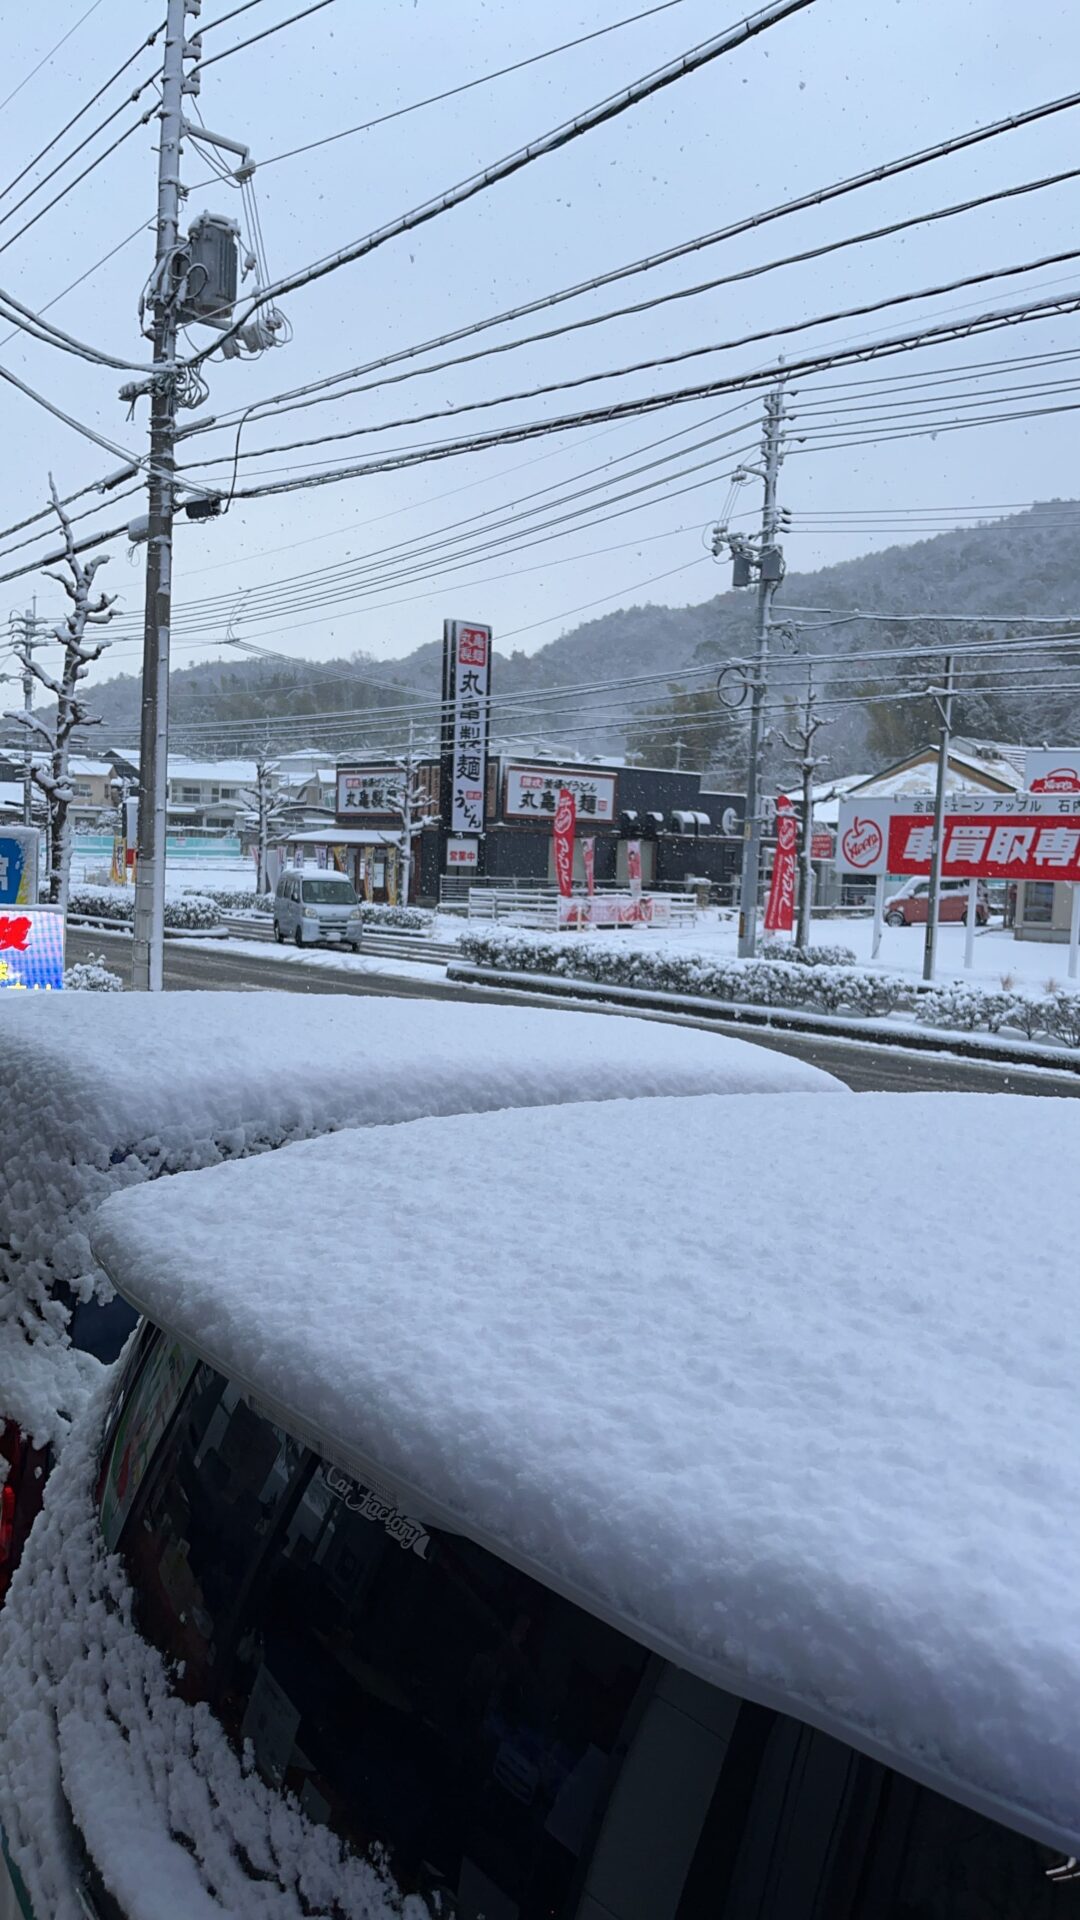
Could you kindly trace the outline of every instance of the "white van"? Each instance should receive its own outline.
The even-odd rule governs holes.
[[[284,869],[278,882],[273,909],[274,935],[279,944],[291,939],[299,947],[320,942],[350,946],[359,954],[362,942],[362,919],[360,901],[351,883],[345,876],[325,870],[298,867]]]
[[[1075,1244],[1080,1231],[1080,1104],[1005,1096],[886,1095],[807,1103],[804,1097],[665,1099],[458,1116],[329,1137],[114,1195],[101,1210],[93,1248],[113,1280],[147,1316],[117,1375],[65,1449],[0,1625],[0,1817],[26,1906],[40,1920],[300,1920],[961,1920],[1064,1920],[1078,1911],[1077,1530]],[[914,1242],[883,1251],[879,1227],[916,1190]]]

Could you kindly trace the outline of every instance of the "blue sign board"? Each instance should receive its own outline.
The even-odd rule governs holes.
[[[0,990],[57,990],[63,987],[64,959],[64,920],[61,914],[54,911],[0,907]]]
[[[33,906],[37,900],[38,874],[37,870],[38,838],[37,830],[3,825],[0,829],[0,905],[14,905]]]

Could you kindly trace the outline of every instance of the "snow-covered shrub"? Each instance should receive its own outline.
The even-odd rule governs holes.
[[[987,1002],[991,999],[1006,1002],[1006,995],[991,996],[979,987],[954,983],[934,990],[920,997],[916,1009],[916,1016],[919,1022],[933,1027],[971,1031],[989,1026]]]
[[[199,896],[211,900],[223,911],[234,913],[271,913],[273,908],[273,897],[270,893],[263,894],[251,889],[206,888],[202,889],[185,889],[184,897]]]
[[[806,1002],[832,1014],[844,1010],[861,1017],[872,1017],[886,1013],[898,1005],[908,992],[906,983],[898,978],[855,967],[837,965],[816,967],[808,977]]]
[[[92,955],[85,961],[76,963],[65,969],[63,980],[64,988],[70,990],[85,990],[103,992],[123,992],[123,982],[120,976],[108,968],[104,954],[96,957]]]
[[[1059,988],[1048,998],[1046,1018],[1046,1029],[1055,1038],[1074,1048],[1080,1048],[1080,991]]]
[[[70,915],[127,923],[132,923],[134,914],[134,896],[131,890],[118,887],[84,885],[70,887],[68,909]]]
[[[1049,1011],[1048,1000],[1043,996],[1020,991],[1010,994],[1008,1011],[1003,1023],[1018,1030],[1028,1039],[1033,1039],[1047,1030]]]
[[[164,906],[164,926],[179,930],[205,930],[219,927],[221,923],[221,913],[218,905],[211,897],[193,893],[184,895],[178,899],[166,899]]]
[[[495,928],[467,932],[460,943],[463,956],[477,965],[512,971],[535,972],[657,992],[700,995],[729,1002],[792,1008],[804,1006],[834,1012],[844,1009],[863,1016],[880,1015],[899,1004],[909,990],[903,980],[854,967],[835,965],[799,965],[788,959],[724,959],[684,950],[653,950],[601,936],[577,935],[572,941],[511,929]]]
[[[370,902],[362,902],[362,920],[365,925],[369,924],[375,927],[385,927],[419,933],[430,932],[433,916],[431,912],[417,907]]]
[[[853,966],[857,964],[857,956],[853,949],[839,944],[812,944],[800,949],[787,942],[766,939],[759,948],[760,957],[764,959],[789,962],[800,965],[816,967],[825,966]]]

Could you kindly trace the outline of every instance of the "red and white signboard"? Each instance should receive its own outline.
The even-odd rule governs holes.
[[[477,869],[478,864],[478,842],[472,839],[452,838],[447,840],[446,853],[447,870]]]
[[[485,821],[485,792],[490,701],[491,627],[457,621],[444,622],[444,711],[450,726],[449,742],[444,742],[448,763],[449,805],[444,818],[452,836],[483,833]]]
[[[984,878],[1080,880],[1080,795],[1046,793],[1029,795],[952,794],[947,799],[942,858],[942,877],[956,879]],[[922,875],[931,872],[934,833],[934,804],[931,797],[904,797],[899,799],[842,802],[835,864],[843,871],[869,874]]]
[[[587,893],[592,897],[595,893],[595,851],[596,843],[594,835],[582,839],[583,863]]]
[[[565,928],[610,927],[636,925],[667,926],[671,924],[671,905],[668,899],[643,895],[636,898],[628,894],[561,897],[559,901],[559,926]]]
[[[812,832],[811,843],[811,860],[816,861],[830,861],[834,858],[835,844],[834,837],[830,829],[815,827]]]
[[[578,816],[585,823],[602,822],[611,824],[615,817],[616,779],[613,775],[521,764],[514,764],[507,769],[504,814],[505,819],[526,820],[553,817],[561,790],[568,790],[574,797]]]
[[[557,883],[560,896],[567,899],[572,893],[573,864],[576,815],[576,806],[573,794],[564,788],[559,793],[554,820],[554,858]]]
[[[1058,748],[1052,749],[1029,750],[1025,756],[1025,784],[1028,791],[1034,794],[1080,794],[1080,748]]]
[[[776,799],[776,823],[777,839],[770,890],[764,920],[765,931],[792,931],[794,917],[795,863],[797,840],[797,824],[790,799],[781,793]]]

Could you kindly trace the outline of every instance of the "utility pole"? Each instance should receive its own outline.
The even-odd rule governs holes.
[[[161,89],[156,257],[152,281],[153,347],[148,488],[148,531],[143,649],[137,858],[132,974],[132,987],[141,991],[160,991],[163,984],[163,941],[167,800],[167,762],[176,409],[177,282],[175,268],[179,237],[186,17],[197,13],[202,0],[168,0]]]
[[[682,753],[687,744],[681,738],[674,741],[675,757],[675,770],[680,771],[681,767]]]
[[[771,604],[784,572],[783,556],[777,540],[781,518],[777,500],[777,484],[781,455],[781,428],[784,417],[783,388],[779,386],[765,397],[761,469],[743,469],[758,473],[765,485],[758,554],[741,547],[742,566],[757,571],[757,598],[745,823],[740,895],[738,951],[740,957],[753,957],[756,947],[758,898],[761,856],[761,775]],[[743,578],[739,570],[740,549],[735,548],[736,582]]]
[[[812,664],[807,665],[807,686],[802,724],[794,728],[795,738],[791,739],[785,734],[781,736],[794,758],[802,779],[802,813],[800,847],[800,878],[795,946],[801,950],[809,944],[813,882],[812,846],[813,834],[813,794],[815,775],[822,763],[812,752],[817,731],[829,723],[818,717],[815,712],[817,697],[814,689]]]
[[[924,949],[923,978],[927,983],[934,980],[937,933],[940,909],[941,873],[944,833],[946,786],[952,727],[952,706],[954,695],[954,657],[950,653],[945,660],[944,686],[930,688],[929,692],[937,707],[940,721],[939,750],[935,796],[935,807],[928,909]]]

